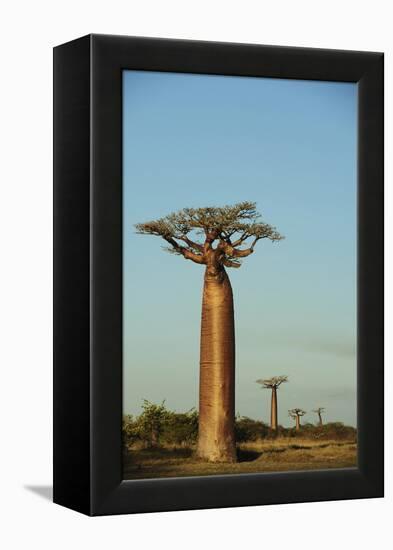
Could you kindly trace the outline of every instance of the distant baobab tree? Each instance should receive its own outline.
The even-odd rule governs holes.
[[[299,408],[295,408],[290,410],[289,409],[288,413],[291,418],[295,419],[296,423],[296,430],[299,430],[300,428],[300,417],[304,416],[306,413],[307,412]]]
[[[262,385],[262,388],[270,389],[272,390],[271,399],[271,430],[277,430],[278,421],[277,392],[277,388],[283,383],[288,381],[288,376],[276,376],[278,377],[273,377],[269,379],[260,379],[256,381],[258,383]]]
[[[240,268],[242,259],[252,254],[256,243],[263,238],[278,242],[283,238],[274,227],[262,222],[254,202],[242,202],[232,206],[197,208],[186,208],[162,218],[135,226],[138,233],[162,237],[168,244],[167,251],[205,267],[201,325],[200,362],[199,427],[197,455],[200,457],[215,462],[236,462],[236,446],[234,430],[234,411],[235,351],[234,312],[232,288],[225,268]],[[241,248],[249,239],[253,239],[247,248]]]
[[[318,415],[319,421],[319,426],[322,426],[323,424],[322,416],[322,412],[326,410],[325,409],[324,407],[320,407],[312,411],[314,412]]]

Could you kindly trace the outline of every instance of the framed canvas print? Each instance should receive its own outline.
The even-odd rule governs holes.
[[[96,35],[90,35],[54,48],[54,502],[90,515],[96,515],[374,497],[383,497],[383,54],[373,53]]]

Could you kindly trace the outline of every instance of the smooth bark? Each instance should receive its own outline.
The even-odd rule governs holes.
[[[277,387],[273,385],[272,389],[271,404],[271,429],[273,430],[277,430],[277,420],[278,416],[277,405]]]
[[[234,429],[235,409],[235,343],[233,298],[231,285],[224,267],[216,262],[207,265],[204,282],[201,329],[200,356],[199,432],[197,452],[199,457],[214,462],[236,462],[236,450]]]

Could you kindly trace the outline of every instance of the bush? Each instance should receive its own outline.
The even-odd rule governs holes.
[[[156,447],[162,444],[176,444],[180,445],[191,444],[196,441],[198,432],[198,413],[193,409],[185,413],[178,413],[168,410],[163,402],[159,405],[154,404],[144,399],[142,407],[143,411],[141,415],[135,417],[126,414],[123,418],[123,445],[127,448],[138,442],[143,443],[145,447]]]
[[[137,422],[132,415],[126,415],[123,417],[122,428],[122,438],[123,446],[126,448],[130,446],[138,440],[139,440],[139,431]]]
[[[235,433],[236,441],[240,442],[249,441],[255,441],[255,440],[267,437],[270,430],[268,426],[262,421],[257,421],[245,416],[238,416],[235,420]]]
[[[350,426],[346,426],[342,423],[337,422],[333,423],[328,423],[321,426],[307,423],[301,426],[299,431],[294,428],[296,427],[288,428],[279,427],[279,435],[283,437],[302,437],[311,439],[330,440],[356,440],[357,430]]]
[[[122,431],[123,437],[123,444],[126,449],[138,443],[148,447],[156,447],[162,445],[168,445],[191,446],[196,442],[198,434],[198,412],[194,409],[184,413],[180,413],[168,410],[164,401],[159,405],[144,400],[142,406],[143,411],[139,416],[125,415],[123,419]],[[266,423],[243,416],[238,415],[235,420],[235,436],[237,442],[255,441],[259,439],[273,439],[277,437],[291,438],[300,437],[321,440],[347,440],[356,441],[357,430],[340,422],[328,423],[321,426],[308,423],[302,425],[299,431],[294,427],[286,428],[280,425],[274,432]]]
[[[135,418],[130,415],[123,417],[123,445],[127,446],[131,445],[137,441],[143,442],[146,447],[154,447],[159,445],[161,436],[166,420],[168,413],[165,406],[164,401],[159,405],[154,404],[145,399],[142,405],[143,413]]]
[[[179,413],[168,411],[163,427],[162,436],[162,441],[169,444],[185,445],[194,443],[197,439],[198,433],[198,412],[194,409],[192,409],[185,413]]]

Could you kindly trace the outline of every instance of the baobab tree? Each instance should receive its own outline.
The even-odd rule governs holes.
[[[288,411],[289,416],[295,420],[296,422],[296,430],[299,430],[300,428],[300,417],[304,416],[306,413],[307,412],[299,408],[295,408]]]
[[[199,423],[197,455],[200,457],[213,462],[236,462],[236,446],[234,430],[235,404],[234,388],[235,378],[235,351],[234,312],[232,288],[225,268],[239,268],[243,259],[251,255],[257,242],[263,239],[278,241],[283,238],[274,227],[263,222],[254,202],[242,202],[232,206],[197,208],[186,208],[156,220],[135,225],[137,233],[162,237],[168,244],[167,251],[205,267],[201,323],[200,358]]]
[[[271,430],[277,430],[278,417],[277,402],[277,388],[283,383],[288,381],[288,376],[281,376],[273,377],[269,379],[260,379],[255,382],[261,384],[263,389],[272,389],[271,400]]]
[[[318,415],[319,421],[319,426],[322,426],[323,424],[322,416],[322,412],[326,410],[325,409],[324,407],[320,407],[312,411],[314,412]]]

